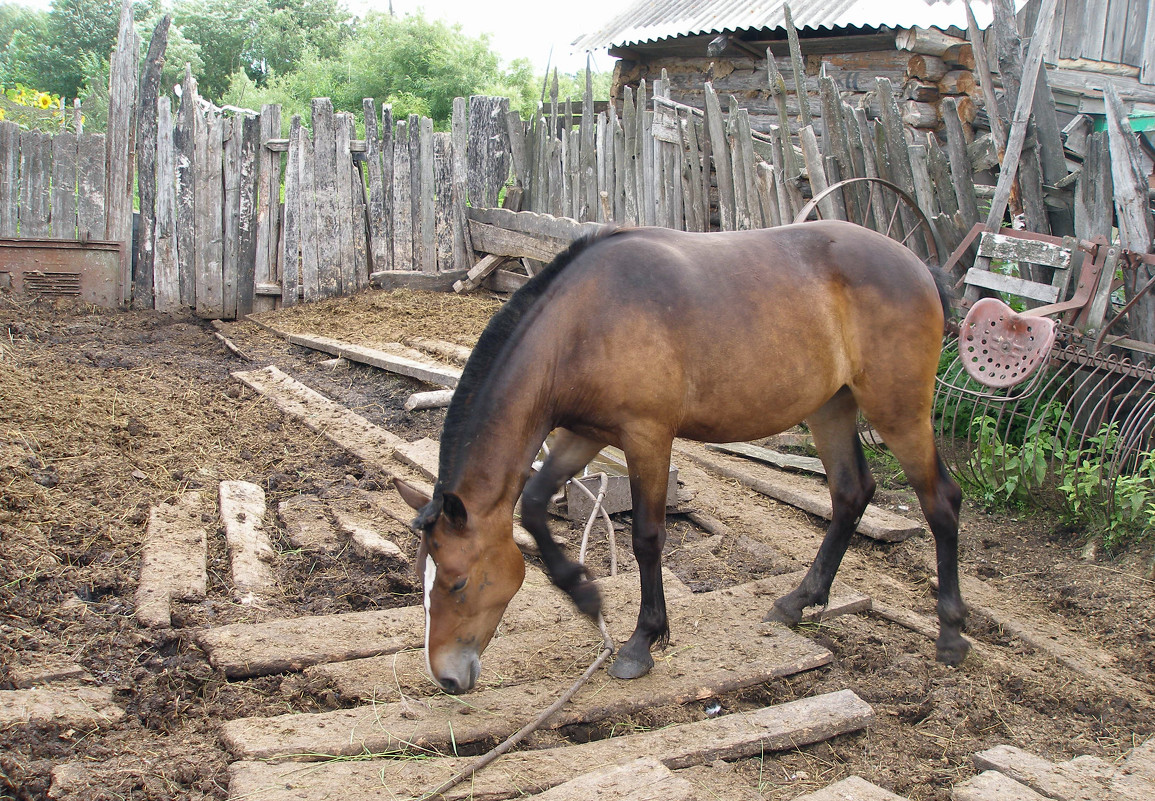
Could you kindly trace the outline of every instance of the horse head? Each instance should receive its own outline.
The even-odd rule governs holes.
[[[525,573],[524,560],[512,537],[512,520],[499,521],[480,514],[470,514],[460,496],[450,492],[436,493],[432,499],[401,480],[393,480],[402,497],[418,514],[411,527],[421,538],[417,559],[417,570],[423,581],[426,618],[425,635],[425,653],[429,673],[447,693],[467,692],[474,687],[480,673],[480,655],[491,639],[508,604],[522,584]]]

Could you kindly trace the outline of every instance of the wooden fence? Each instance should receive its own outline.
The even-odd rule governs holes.
[[[27,133],[0,122],[0,236],[127,239],[120,211],[114,221],[111,201],[133,185],[133,164],[119,155],[134,140],[142,216],[134,271],[122,270],[122,301],[165,311],[185,307],[204,317],[226,317],[408,281],[448,286],[472,267],[485,246],[472,240],[478,210],[502,206],[588,222],[658,225],[696,231],[745,229],[790,223],[810,199],[845,178],[881,179],[914,202],[905,206],[878,181],[854,184],[824,197],[815,213],[911,234],[921,213],[934,221],[934,240],[909,239],[915,251],[936,247],[941,260],[975,222],[995,187],[976,185],[975,177],[995,168],[1007,135],[969,138],[952,99],[944,100],[942,137],[904,125],[900,98],[888,78],[878,77],[869,102],[851,106],[831,76],[789,87],[771,53],[767,61],[767,92],[783,124],[752,131],[748,109],[703,83],[704,110],[673,102],[667,77],[626,92],[621,107],[594,105],[588,86],[585,101],[559,103],[556,95],[525,123],[504,98],[477,97],[455,100],[450,132],[435,132],[429,118],[392,119],[392,110],[365,99],[359,129],[352,114],[335,113],[328,98],[314,99],[309,121],[293,117],[283,139],[280,107],[267,105],[260,112],[218,108],[200,98],[192,75],[186,73],[177,107],[155,91],[156,59],[164,48],[160,26],[141,76],[136,118],[113,136]],[[1034,231],[1057,219],[1087,239],[1110,228],[1111,178],[1122,174],[1104,135],[1083,131],[1083,174],[1050,176],[1044,193],[1040,153],[1063,144],[1042,124],[1023,152],[1018,179],[1021,212]],[[117,83],[135,99],[135,65],[126,62]],[[130,25],[121,28],[124,48],[133,46]],[[983,79],[991,85],[980,48],[975,47]]]

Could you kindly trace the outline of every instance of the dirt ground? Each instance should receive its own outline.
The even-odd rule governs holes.
[[[345,554],[332,556],[294,551],[282,532],[275,532],[282,596],[257,608],[234,603],[224,578],[228,573],[222,537],[210,538],[208,597],[199,604],[176,604],[173,631],[145,630],[132,617],[140,549],[149,508],[192,488],[213,496],[220,479],[244,479],[263,486],[270,506],[299,493],[329,499],[386,488],[385,476],[285,416],[230,377],[230,372],[271,364],[409,441],[439,434],[444,411],[404,412],[401,403],[423,385],[364,366],[323,364],[329,356],[297,348],[252,322],[224,324],[223,330],[252,362],[227,351],[206,321],[149,312],[116,313],[0,297],[0,687],[11,690],[18,675],[59,663],[77,663],[129,713],[123,722],[97,732],[51,726],[0,730],[0,798],[47,798],[52,767],[65,762],[109,763],[105,782],[68,797],[88,799],[226,799],[228,757],[218,740],[218,724],[237,717],[334,708],[348,703],[337,694],[278,676],[231,682],[211,667],[190,636],[199,627],[290,616],[385,608],[421,602],[417,577]],[[793,752],[713,766],[731,777],[732,797],[788,800],[853,772],[917,801],[947,801],[951,785],[973,774],[972,753],[1006,742],[1057,760],[1088,753],[1112,760],[1155,731],[1153,705],[1077,674],[1025,646],[982,615],[974,615],[968,633],[998,658],[973,657],[956,670],[934,663],[932,641],[873,616],[848,616],[800,630],[835,653],[830,666],[718,699],[724,711],[741,710],[850,687],[874,707],[878,719],[868,730]],[[964,510],[961,563],[966,573],[986,580],[1022,618],[1044,615],[1116,658],[1116,667],[1155,693],[1155,584],[1146,579],[1151,545],[1089,563],[1078,558],[1086,532],[1072,531],[1044,513],[990,514],[969,503]],[[724,493],[690,502],[727,522],[730,532],[719,541],[681,515],[671,517],[666,562],[695,592],[715,589],[800,567],[766,536],[766,530],[821,531],[818,520],[733,485]],[[375,292],[261,316],[285,331],[309,332],[372,345],[421,336],[471,344],[501,301],[494,297]],[[933,616],[932,547],[925,537],[890,546],[856,537],[841,577],[856,588]],[[535,738],[533,746],[619,734],[706,717],[705,705],[656,709],[628,720]],[[918,515],[913,497],[890,475],[881,475],[880,505]],[[765,518],[765,528],[727,512],[736,500]],[[590,554],[594,573],[607,571],[607,548],[598,543]]]

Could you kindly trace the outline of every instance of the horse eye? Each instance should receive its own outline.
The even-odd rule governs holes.
[[[450,592],[455,593],[459,592],[465,589],[468,582],[468,577],[464,577],[457,582],[451,587]]]

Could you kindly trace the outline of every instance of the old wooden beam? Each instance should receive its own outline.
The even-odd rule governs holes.
[[[207,537],[200,492],[189,492],[170,502],[151,508],[142,547],[140,577],[135,596],[135,618],[144,625],[151,627],[171,627],[171,603],[172,599],[193,600],[204,598],[207,584]]]

